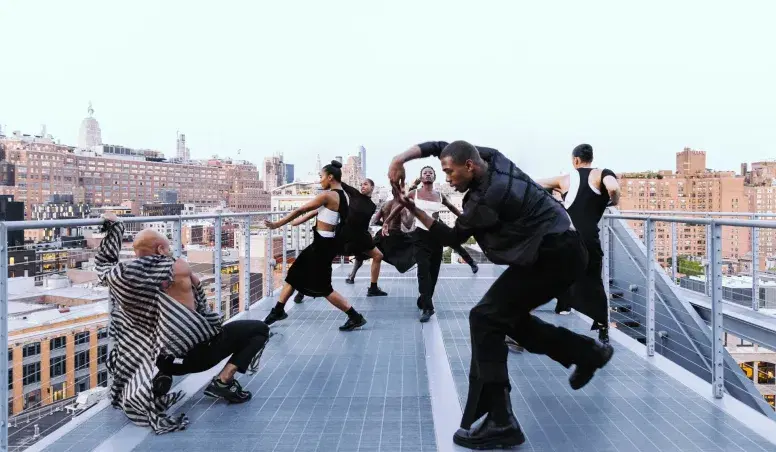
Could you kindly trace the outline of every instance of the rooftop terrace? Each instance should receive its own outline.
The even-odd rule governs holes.
[[[187,413],[192,421],[187,431],[158,435],[129,423],[121,412],[110,408],[105,401],[26,450],[67,451],[315,451],[457,451],[450,438],[458,425],[466,391],[470,352],[467,314],[502,269],[487,264],[474,276],[465,265],[444,265],[437,289],[437,315],[424,326],[417,321],[415,274],[384,270],[380,284],[391,296],[384,298],[366,298],[366,271],[353,286],[343,284],[347,268],[335,269],[335,287],[343,292],[370,321],[363,330],[344,334],[337,330],[343,316],[322,299],[308,299],[302,305],[289,304],[289,319],[273,326],[273,335],[257,375],[241,377],[244,384],[255,396],[249,404],[231,406],[201,395],[211,373],[189,376],[178,383],[189,395],[173,411]],[[629,451],[776,451],[776,424],[733,398],[713,399],[710,384],[659,355],[647,358],[642,344],[617,330],[611,334],[616,353],[611,363],[580,391],[571,391],[567,381],[568,371],[545,357],[512,352],[509,359],[513,405],[528,440],[519,450]],[[552,302],[536,311],[544,319],[588,334],[589,320],[579,315],[555,316]],[[274,301],[267,299],[243,315],[262,320]]]

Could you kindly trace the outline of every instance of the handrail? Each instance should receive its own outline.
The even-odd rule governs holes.
[[[180,215],[158,216],[119,217],[123,223],[129,224],[135,223],[199,220],[203,219],[230,218],[242,218],[246,217],[287,214],[291,211],[261,211],[259,212],[249,212],[239,213]],[[2,221],[0,224],[6,225],[6,231],[15,231],[29,229],[54,228],[67,227],[92,226],[98,226],[104,223],[103,218],[93,218],[90,219],[37,220],[13,221]]]
[[[602,217],[613,219],[620,219],[642,221],[646,221],[674,223],[682,223],[694,225],[714,225],[739,227],[762,228],[776,229],[776,221],[772,220],[736,220],[703,218],[675,217],[654,215],[634,215],[612,214],[606,213]]]
[[[626,214],[643,214],[646,212],[653,214],[664,216],[668,215],[701,216],[714,216],[737,217],[746,217],[776,218],[776,213],[765,213],[721,212],[684,211],[660,211],[658,210],[654,211],[632,210],[620,210],[621,213]]]

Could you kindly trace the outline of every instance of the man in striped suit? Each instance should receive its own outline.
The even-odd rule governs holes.
[[[124,226],[117,216],[108,213],[104,218],[105,236],[95,257],[100,281],[109,288],[111,307],[111,322],[109,332],[112,344],[107,366],[113,379],[110,393],[112,405],[123,410],[130,420],[139,425],[152,427],[157,434],[183,429],[189,422],[184,413],[172,418],[165,412],[183,396],[182,390],[171,394],[172,376],[206,371],[228,357],[228,362],[205,390],[206,395],[225,399],[231,403],[241,403],[250,400],[251,393],[244,390],[234,376],[238,372],[255,372],[258,368],[258,361],[269,336],[269,327],[259,320],[239,320],[222,325],[221,315],[210,311],[200,282],[184,259],[173,259],[169,240],[158,232],[148,229],[140,232],[133,243],[136,259],[119,262]]]

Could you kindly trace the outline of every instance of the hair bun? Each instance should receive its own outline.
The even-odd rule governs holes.
[[[342,164],[340,161],[336,160],[332,160],[331,163],[332,166],[336,168],[342,168]]]

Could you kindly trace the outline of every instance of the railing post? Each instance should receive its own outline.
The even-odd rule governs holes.
[[[650,219],[646,219],[644,223],[646,242],[646,277],[647,283],[646,292],[646,347],[648,356],[654,356],[655,348],[655,278],[654,251],[655,229],[654,222]]]
[[[607,325],[610,324],[611,309],[610,308],[610,284],[609,282],[611,273],[610,268],[611,238],[610,239],[611,229],[611,224],[612,220],[609,218],[604,218],[602,226],[603,234],[603,241],[602,245],[603,251],[603,273],[602,277],[604,284],[607,302]]]
[[[677,235],[677,222],[671,222],[672,248],[672,278],[674,283],[676,284],[678,280],[677,279],[678,258],[677,253],[678,240]]]
[[[712,368],[712,390],[715,398],[722,398],[724,389],[724,372],[723,361],[724,357],[723,328],[722,295],[722,226],[712,223],[710,267],[712,268],[711,274],[712,280],[712,294],[711,298],[712,304],[712,359],[713,363]]]
[[[295,254],[295,259],[298,258],[300,252],[301,242],[301,236],[300,232],[304,225],[301,225],[294,228],[295,241],[295,245],[293,241],[292,244],[294,244]]]
[[[4,452],[8,452],[8,386],[6,382],[8,381],[8,359],[7,355],[8,337],[8,278],[9,268],[8,245],[8,233],[6,223],[0,223],[0,344],[2,344],[2,350],[6,352],[0,360],[0,374],[2,391],[0,395],[0,451]]]
[[[215,312],[222,313],[221,305],[222,279],[221,275],[222,259],[221,249],[222,247],[222,220],[219,214],[215,219],[214,236],[215,247],[214,252],[214,275],[215,303],[216,305]]]
[[[705,229],[706,229],[706,259],[707,263],[704,268],[705,274],[705,293],[707,296],[711,296],[711,269],[712,265],[711,258],[712,251],[711,238],[713,232],[711,225],[707,225]]]
[[[751,252],[752,260],[752,308],[756,311],[760,309],[759,294],[759,282],[758,278],[759,260],[759,254],[758,250],[759,240],[759,229],[753,226],[751,235],[752,237],[752,254]],[[753,220],[757,220],[757,215],[752,215]]]
[[[180,219],[173,221],[173,231],[172,235],[173,243],[173,254],[176,259],[182,257],[182,223]]]
[[[283,278],[285,278],[287,271],[287,235],[289,234],[288,225],[284,225],[282,231],[282,274]]]
[[[244,239],[243,248],[244,261],[243,266],[243,279],[242,283],[244,306],[244,311],[249,311],[251,304],[251,282],[250,263],[251,255],[250,257],[251,241],[251,220],[250,216],[245,217],[245,222],[243,232]]]
[[[272,230],[267,230],[267,241],[265,249],[265,257],[267,281],[265,288],[265,294],[267,297],[271,297],[273,293],[274,285],[273,265],[270,263],[274,260],[273,243]],[[270,221],[274,221],[274,215],[270,215]]]

